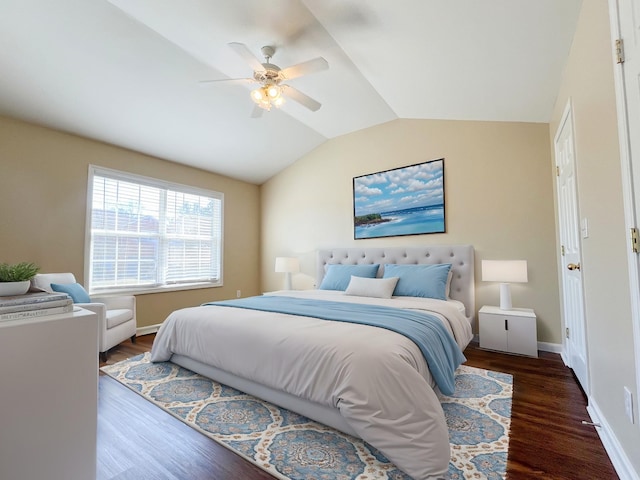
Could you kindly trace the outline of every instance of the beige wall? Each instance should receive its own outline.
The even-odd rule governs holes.
[[[86,201],[88,165],[92,164],[223,192],[225,196],[224,267],[224,287],[137,296],[138,327],[160,324],[172,310],[180,307],[197,305],[205,301],[235,297],[238,288],[244,297],[259,293],[259,187],[239,181],[90,140],[6,118],[0,116],[0,262],[30,261],[39,264],[43,272],[72,271],[79,281],[83,282]]]
[[[413,120],[397,120],[328,141],[262,186],[262,277],[264,290],[283,288],[282,276],[273,272],[274,257],[282,255],[301,255],[303,273],[294,276],[294,288],[308,288],[313,286],[315,250],[322,247],[445,244],[472,244],[476,251],[476,308],[485,304],[498,305],[500,287],[480,281],[480,260],[485,259],[526,259],[529,267],[529,283],[512,285],[514,306],[534,308],[538,316],[538,340],[561,344],[559,303],[555,249],[552,170],[549,149],[549,130],[546,124]],[[353,240],[352,177],[435,159],[445,157],[445,201],[447,233],[363,240]]]
[[[581,218],[588,219],[589,237],[582,240],[583,267],[588,354],[591,383],[591,395],[629,457],[635,461],[635,470],[640,473],[640,457],[638,447],[640,443],[640,430],[628,421],[624,412],[623,387],[627,386],[637,395],[633,340],[627,267],[627,243],[623,212],[622,190],[610,35],[607,2],[599,0],[585,0],[550,126],[550,137],[554,137],[567,102],[571,99],[574,117],[578,185],[579,211]]]

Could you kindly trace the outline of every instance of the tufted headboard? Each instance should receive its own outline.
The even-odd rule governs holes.
[[[453,274],[451,282],[450,297],[461,302],[465,305],[466,315],[472,325],[475,312],[474,250],[472,245],[431,245],[418,247],[358,248],[342,248],[319,250],[317,261],[317,285],[320,285],[325,273],[325,265],[330,264],[343,264],[347,265],[362,264],[381,264],[377,276],[382,276],[385,264],[428,264],[451,263]]]

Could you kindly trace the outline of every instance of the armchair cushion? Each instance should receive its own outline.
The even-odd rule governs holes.
[[[126,322],[133,319],[133,311],[129,309],[116,309],[112,310],[106,310],[106,317],[107,329],[110,329]]]
[[[91,303],[91,299],[89,295],[83,287],[83,286],[78,283],[61,284],[55,283],[51,283],[51,289],[56,292],[67,293],[72,299],[74,303]]]

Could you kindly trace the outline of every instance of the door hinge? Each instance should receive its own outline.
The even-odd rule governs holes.
[[[636,253],[640,253],[639,237],[639,233],[637,228],[633,226],[630,230],[631,234],[631,244],[632,252]]]
[[[624,47],[623,40],[618,38],[615,42],[615,48],[616,62],[617,64],[621,64],[625,62],[624,53]]]
[[[561,256],[565,256],[565,247],[563,244],[561,247]]]
[[[556,175],[559,176],[560,176],[560,167],[558,166],[556,166]]]
[[[566,338],[570,338],[570,331],[568,327],[565,330],[565,334]]]

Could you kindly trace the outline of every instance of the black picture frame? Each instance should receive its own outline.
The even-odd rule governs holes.
[[[359,176],[353,178],[353,203],[354,239],[378,238],[382,237],[446,233],[444,174],[444,158]]]

